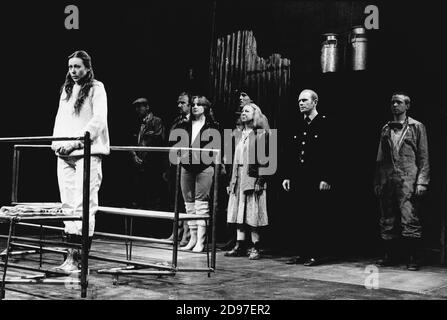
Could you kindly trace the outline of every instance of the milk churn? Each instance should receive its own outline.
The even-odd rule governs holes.
[[[321,68],[323,73],[332,72],[336,72],[338,68],[339,54],[337,36],[337,34],[333,33],[327,33],[323,34],[324,40],[322,44],[321,53]]]
[[[366,29],[360,25],[353,27],[350,35],[351,61],[351,66],[354,71],[362,70],[366,70],[367,56],[367,44]]]

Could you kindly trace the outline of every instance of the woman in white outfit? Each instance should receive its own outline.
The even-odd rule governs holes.
[[[110,153],[109,137],[107,121],[107,98],[104,86],[100,81],[95,80],[90,56],[84,51],[77,51],[68,57],[68,71],[62,89],[53,132],[53,136],[57,137],[82,136],[88,131],[91,136],[92,143],[91,152],[90,191],[89,244],[91,241],[95,226],[95,214],[98,208],[98,194],[102,179],[102,170],[101,166],[102,156]],[[57,166],[57,172],[62,208],[65,214],[82,216],[83,190],[83,143],[79,141],[56,141],[52,143],[52,148],[58,157]],[[81,243],[82,227],[82,221],[65,222],[64,231],[69,242]],[[70,249],[64,263],[57,268],[68,272],[77,270],[80,256],[78,251]]]

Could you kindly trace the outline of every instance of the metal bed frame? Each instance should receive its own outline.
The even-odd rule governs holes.
[[[220,150],[212,149],[155,147],[134,147],[112,146],[110,151],[128,151],[166,152],[177,151],[175,197],[174,212],[168,212],[99,206],[97,214],[104,213],[125,216],[125,234],[118,234],[99,232],[95,232],[94,236],[104,237],[125,240],[126,252],[126,260],[87,253],[82,262],[82,266],[86,265],[85,276],[85,282],[81,271],[81,285],[82,289],[81,297],[86,298],[88,259],[92,259],[122,264],[126,266],[97,270],[101,274],[110,274],[114,276],[113,283],[117,285],[118,275],[168,275],[173,276],[178,272],[207,272],[209,277],[216,267],[216,228],[215,224],[218,198],[218,183],[220,164]],[[178,203],[179,196],[181,167],[180,161],[181,151],[190,151],[211,152],[215,155],[212,214],[204,217],[179,212]],[[178,268],[178,222],[188,220],[206,220],[207,228],[211,225],[211,258],[210,254],[210,239],[208,231],[206,244],[207,268]],[[132,234],[133,217],[139,217],[171,220],[173,224],[173,241],[143,237],[137,237]],[[170,266],[132,260],[132,249],[134,241],[172,245],[172,261]],[[31,227],[40,228],[40,236],[39,240],[32,238],[21,238],[15,237],[16,240],[34,242],[38,241],[38,246],[16,243],[16,246],[32,250],[15,253],[23,254],[40,253],[40,267],[42,263],[42,252],[64,253],[65,252],[48,247],[43,248],[42,244],[62,244],[57,242],[46,241],[42,239],[43,230],[63,230],[63,228],[33,223],[29,223],[28,218],[23,221],[15,221],[14,224]],[[18,204],[33,205],[47,205],[56,203],[34,203],[18,201],[18,186],[20,150],[28,148],[49,148],[49,145],[20,145],[14,145],[12,191],[11,202],[14,206]],[[90,179],[84,170],[84,201],[90,198],[85,192],[86,182]],[[19,280],[14,283],[32,283],[36,280]],[[7,240],[14,238],[14,229],[11,229]],[[4,141],[14,142],[19,139],[10,138]],[[35,138],[29,141],[48,141],[49,136],[47,140],[39,140]],[[89,151],[87,158],[87,152],[84,159],[92,157]],[[143,270],[147,268],[158,269],[155,271]],[[165,247],[155,247],[159,249],[171,250]],[[202,254],[189,251],[184,251],[185,253]],[[8,250],[6,259],[12,254]],[[19,142],[28,142],[28,140],[19,140]],[[65,221],[71,217],[64,217]],[[88,239],[88,230],[85,238]],[[41,268],[35,271],[44,271]],[[87,201],[87,213],[89,201]],[[128,218],[130,222],[130,228],[128,224]],[[50,283],[47,279],[44,283]],[[6,275],[6,268],[3,274]]]
[[[6,283],[35,283],[62,284],[66,281],[45,279],[31,279],[7,280],[6,277],[8,267],[32,271],[44,272],[45,276],[50,275],[67,276],[67,274],[50,270],[45,270],[41,268],[36,268],[21,265],[9,264],[9,257],[13,247],[31,247],[27,245],[15,242],[13,241],[18,240],[27,241],[30,239],[15,237],[14,232],[15,226],[22,221],[33,221],[37,222],[52,221],[82,220],[82,243],[80,247],[81,251],[81,265],[80,280],[71,279],[71,283],[77,283],[81,285],[81,298],[87,298],[88,278],[88,244],[89,222],[90,177],[91,141],[89,132],[85,132],[84,136],[80,137],[47,137],[49,136],[37,137],[0,138],[0,142],[9,143],[47,142],[56,141],[70,141],[74,140],[83,141],[84,146],[83,189],[83,209],[82,217],[64,216],[52,216],[42,217],[36,216],[30,217],[10,216],[12,217],[0,216],[0,222],[5,222],[9,223],[9,232],[7,238],[5,261],[0,263],[3,267],[3,272],[0,289],[0,300],[5,298],[5,287]],[[19,154],[14,147],[13,170],[13,181],[12,200],[17,199],[18,168],[19,160]],[[60,243],[60,245],[79,248],[79,245],[64,243]],[[45,250],[42,246],[42,241],[38,247],[33,246],[33,249],[37,249],[41,252]],[[41,267],[42,259],[40,259],[40,267]]]

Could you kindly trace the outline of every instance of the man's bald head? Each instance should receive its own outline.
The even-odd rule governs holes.
[[[298,100],[299,108],[300,108],[300,112],[306,115],[309,115],[315,112],[316,112],[316,108],[318,101],[318,96],[316,92],[307,88],[300,93]]]
[[[313,101],[317,101],[319,100],[318,96],[316,92],[310,89],[304,89],[301,93],[300,95],[304,93],[306,93],[310,94],[310,98],[311,97]]]

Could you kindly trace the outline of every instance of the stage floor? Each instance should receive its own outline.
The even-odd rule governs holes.
[[[117,266],[119,264],[90,260],[90,269],[88,299],[107,300],[112,299],[179,300],[252,300],[340,299],[447,299],[447,268],[438,266],[425,266],[418,272],[407,271],[404,266],[375,269],[370,259],[355,259],[335,261],[317,267],[305,267],[301,265],[285,265],[288,257],[268,255],[257,261],[251,261],[244,257],[238,258],[227,258],[219,251],[217,255],[217,269],[209,279],[206,273],[178,273],[174,276],[152,276],[120,275],[117,285],[113,285],[113,276],[95,273],[100,269]],[[27,285],[7,284],[6,299],[13,300],[48,299],[80,299],[80,289],[76,286],[72,286],[68,280],[66,285],[47,285],[39,284]],[[133,250],[133,258],[137,260],[152,261],[170,261],[171,253],[168,251],[140,246],[135,246]],[[111,254],[121,258],[125,258],[125,246],[121,243],[108,243],[100,240],[93,243],[92,254]],[[179,252],[179,267],[204,267],[206,263],[206,256]],[[55,254],[44,254],[44,268],[50,268],[62,263],[62,256]],[[19,262],[36,266],[38,262],[38,255],[30,255],[25,257],[14,257],[11,262]],[[10,269],[9,276],[19,275],[18,270]],[[379,285],[377,289],[367,289],[365,284]],[[371,275],[371,271],[377,270],[378,274]]]

